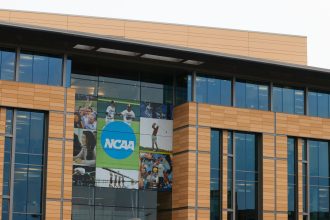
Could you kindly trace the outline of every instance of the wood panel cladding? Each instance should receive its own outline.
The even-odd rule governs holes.
[[[179,173],[178,169],[182,169],[187,170],[186,173],[188,181],[175,177],[175,182],[179,181],[181,190],[173,191],[173,201],[183,209],[179,213],[186,213],[185,219],[189,218],[190,208],[197,208],[199,211],[203,206],[204,214],[200,216],[196,218],[202,218],[209,215],[210,207],[210,143],[210,136],[211,128],[222,130],[222,150],[223,154],[222,159],[222,211],[223,217],[227,216],[227,163],[228,159],[227,154],[228,131],[237,131],[259,133],[261,137],[262,147],[262,174],[259,180],[262,187],[262,211],[263,219],[287,219],[287,214],[282,214],[288,211],[288,186],[287,141],[288,137],[297,137],[298,143],[298,158],[299,162],[298,167],[298,183],[299,213],[302,212],[302,141],[299,137],[321,139],[330,139],[330,119],[312,117],[301,115],[294,115],[249,109],[221,106],[190,102],[179,106],[174,109],[174,123],[175,127],[173,144],[175,151],[173,163],[174,173]],[[198,179],[197,197],[196,195],[196,161],[198,164]],[[172,217],[177,217],[179,212],[174,211]],[[179,194],[185,192],[185,197]],[[173,183],[173,189],[177,187]],[[185,162],[181,160],[187,158]],[[196,212],[198,216],[200,212]],[[196,198],[198,201],[196,205]]]
[[[5,107],[28,109],[31,110],[36,110],[48,112],[48,129],[47,152],[47,161],[46,198],[46,206],[45,213],[46,219],[60,219],[61,215],[65,219],[71,219],[72,177],[73,133],[73,128],[75,93],[75,89],[69,88],[51,86],[9,81],[0,81],[0,124],[0,134],[4,134],[4,131],[1,131],[5,126]],[[0,184],[1,190],[3,181],[2,177],[3,169],[3,142],[4,136],[0,136]]]
[[[203,50],[250,57],[285,62],[290,63],[307,65],[307,38],[300,36],[294,36],[246,31],[194,26],[170,24],[119,19],[113,19],[92,17],[31,12],[4,10],[0,10],[0,21],[10,23],[37,26],[47,28],[58,29],[64,31],[69,31],[89,33],[106,36],[110,36],[143,41]]]

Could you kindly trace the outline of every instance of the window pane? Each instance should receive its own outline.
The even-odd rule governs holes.
[[[283,112],[290,113],[294,114],[294,90],[287,88],[283,88]]]
[[[71,85],[71,76],[72,64],[72,60],[68,59],[66,65],[66,80],[65,85],[66,87],[70,87]]]
[[[127,100],[140,100],[140,87],[137,85],[112,83],[100,81],[99,84],[99,88],[98,95],[104,97],[115,98]]]
[[[233,83],[229,80],[221,80],[221,94],[220,92],[221,98],[221,105],[223,105],[230,106],[231,104],[231,83]]]
[[[258,109],[258,86],[254,84],[246,83],[246,106],[244,107]]]
[[[8,134],[12,134],[13,122],[13,110],[7,108],[6,111],[6,124],[5,133]]]
[[[72,78],[72,88],[75,88],[77,94],[93,95],[96,96],[97,94],[97,90],[98,82],[94,80],[90,79],[84,79],[76,78]]]
[[[14,52],[4,51],[0,51],[0,55],[1,59],[0,63],[1,71],[0,69],[1,80],[14,80],[15,66],[15,58],[16,54]]]
[[[320,93],[317,94],[318,112],[318,116],[321,117],[329,117],[329,108],[328,110],[329,105],[328,101],[329,99],[328,94]]]
[[[217,130],[211,130],[211,157],[210,166],[211,170],[210,177],[210,206],[211,208],[210,219],[215,220],[219,219],[220,213],[220,165],[219,160],[221,156],[220,153],[220,138],[221,132]]]
[[[304,114],[304,91],[302,90],[296,90],[294,91],[295,95],[295,112],[293,113],[298,114]]]
[[[30,126],[30,117],[31,113],[29,112],[21,111],[17,111],[16,118],[16,124],[17,122],[16,129],[16,136],[20,138],[16,138],[16,146],[15,151],[21,153],[28,153],[29,148]],[[18,162],[20,161],[15,161]]]
[[[33,55],[27,54],[22,54],[24,53],[20,54],[19,69],[19,76],[18,81],[25,82],[32,82],[32,78],[33,64]]]
[[[48,64],[49,66],[48,59],[49,61],[48,57],[44,56],[42,56],[34,55],[33,58],[33,83],[42,84],[47,84],[48,80]]]
[[[221,98],[220,94],[221,90],[221,80],[212,78],[208,78],[207,93],[207,103],[212,104],[218,105],[221,104]]]
[[[326,142],[319,142],[319,156],[318,160],[319,174],[320,177],[329,177],[329,152],[328,143]]]
[[[30,213],[35,213],[37,214],[42,212],[41,208],[42,202],[42,180],[43,176],[42,174],[43,170],[43,166],[36,166],[30,165],[28,169],[27,186],[27,202],[26,200],[27,206],[27,212]]]
[[[283,89],[278,87],[273,87],[273,111],[278,112],[282,112],[283,110]]]
[[[245,107],[246,105],[246,88],[245,83],[237,82],[235,84],[235,106],[240,107]]]
[[[13,211],[16,212],[26,213],[27,209],[27,205],[28,181],[27,176],[28,178],[28,165],[16,164],[15,163],[14,179],[15,179],[14,183],[13,196]]]
[[[49,57],[49,72],[48,83],[49,85],[60,86],[62,85],[62,60],[61,58]],[[68,74],[67,72],[67,77],[71,78],[70,77],[70,71]],[[70,70],[71,71],[71,66],[69,70],[68,67],[67,66],[67,71]],[[69,63],[68,61],[67,64]]]
[[[256,183],[252,182],[247,182],[246,185],[246,208],[247,210],[251,210],[256,209],[256,197],[255,199],[256,193]]]
[[[205,103],[207,102],[207,78],[203,77],[196,77],[196,102]]]
[[[268,86],[263,85],[259,85],[259,109],[262,110],[267,110],[269,109],[268,98]]]
[[[245,134],[239,133],[235,133],[235,144],[236,156],[236,170],[245,170],[246,166],[246,162],[245,161],[246,157],[245,156],[246,154],[245,149],[246,151],[245,142]]]
[[[318,113],[317,108],[317,93],[313,92],[308,92],[308,115],[315,116],[317,116]]]

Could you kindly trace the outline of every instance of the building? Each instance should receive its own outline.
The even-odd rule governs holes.
[[[233,30],[63,15],[0,10],[0,27],[0,155],[1,219],[27,220],[42,219],[144,219],[233,219],[244,220],[265,219],[269,220],[296,219],[330,219],[329,171],[330,109],[330,70],[307,67],[307,45],[306,37]]]

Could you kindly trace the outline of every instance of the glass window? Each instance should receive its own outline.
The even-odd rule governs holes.
[[[224,105],[228,106],[231,105],[231,80],[227,80],[211,77],[196,76],[196,101],[202,103],[207,103],[217,105]]]
[[[258,198],[257,194],[258,190],[258,179],[257,175],[258,171],[257,144],[257,138],[255,134],[244,133],[238,132],[234,132],[234,137],[235,159],[236,167],[235,171],[236,173],[236,182],[235,184],[236,188],[235,192],[236,198],[236,213],[237,219],[257,219],[258,214],[258,210],[257,206]]]
[[[295,216],[297,215],[296,202],[297,183],[296,180],[296,162],[297,164],[296,155],[296,139],[292,138],[288,138],[287,141],[287,151],[288,159],[287,157],[288,169],[288,219],[291,220],[295,220],[296,218]]]
[[[324,141],[308,140],[309,154],[309,172],[310,170],[309,181],[310,184],[309,189],[310,196],[309,198],[310,218],[315,219],[322,220],[329,219],[330,216],[329,203],[330,198],[329,193],[330,182],[329,181],[330,176],[329,171],[329,143]],[[304,173],[304,177],[306,171],[304,167]]]
[[[308,115],[313,116],[324,117],[328,117],[330,116],[329,111],[330,110],[329,107],[330,103],[329,101],[330,97],[329,94],[325,93],[309,91],[308,94]]]
[[[67,59],[66,68],[66,80],[65,85],[66,87],[70,87],[71,85],[71,75],[72,65],[72,61],[71,59]]]
[[[16,53],[12,51],[10,51],[0,50],[0,79],[3,80],[14,80],[15,76],[15,59]]]
[[[71,87],[76,89],[76,94],[84,95],[88,95],[97,96],[98,81],[98,77],[85,75],[79,74],[72,74],[71,83]]]
[[[304,92],[305,91],[296,89],[284,87],[273,87],[273,111],[277,112],[281,112],[295,114],[304,114]]]
[[[6,137],[5,148],[5,158],[4,175],[3,194],[6,195],[12,194],[13,202],[13,219],[41,219],[43,203],[42,205],[44,163],[43,159],[44,149],[44,133],[45,117],[44,113],[16,110],[11,114],[6,114],[11,118],[13,114],[17,123],[13,127],[15,128],[14,137]],[[11,138],[15,138],[15,153],[11,149]],[[14,175],[10,177],[10,170],[13,166]],[[15,163],[11,165],[12,157],[15,157]],[[13,182],[13,189],[9,189],[10,183]],[[10,120],[6,120],[8,125]]]
[[[187,102],[191,102],[192,100],[192,76],[188,74],[186,75],[180,75],[176,77],[175,84],[175,105],[179,105]]]
[[[51,85],[58,86],[62,85],[62,58],[39,55],[35,55],[26,53],[21,53],[20,55],[19,70],[19,74],[18,81],[25,82],[40,84],[46,84]]]
[[[211,210],[210,215],[210,219],[215,220],[220,218],[220,206],[221,208],[220,202],[221,200],[220,195],[221,197],[220,190],[220,160],[221,156],[220,149],[221,149],[220,144],[220,140],[221,132],[217,130],[211,130],[211,159],[210,163],[211,169],[210,179],[211,177],[210,188],[210,204]]]
[[[268,94],[268,86],[266,85],[261,85],[252,83],[244,82],[237,81],[235,84],[235,104],[237,107],[248,108],[263,110],[268,110],[269,101]]]
[[[125,100],[140,100],[140,81],[121,79],[101,77],[99,79],[99,86],[98,95],[103,97],[114,98]]]

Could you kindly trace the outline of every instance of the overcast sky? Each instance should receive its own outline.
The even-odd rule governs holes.
[[[330,0],[229,0],[225,1],[221,0],[168,0],[164,1],[154,0],[47,0],[0,0],[0,9],[9,9],[46,12],[116,18],[162,22],[205,26],[236,29],[299,35],[303,35],[308,37],[308,65],[330,69]]]

